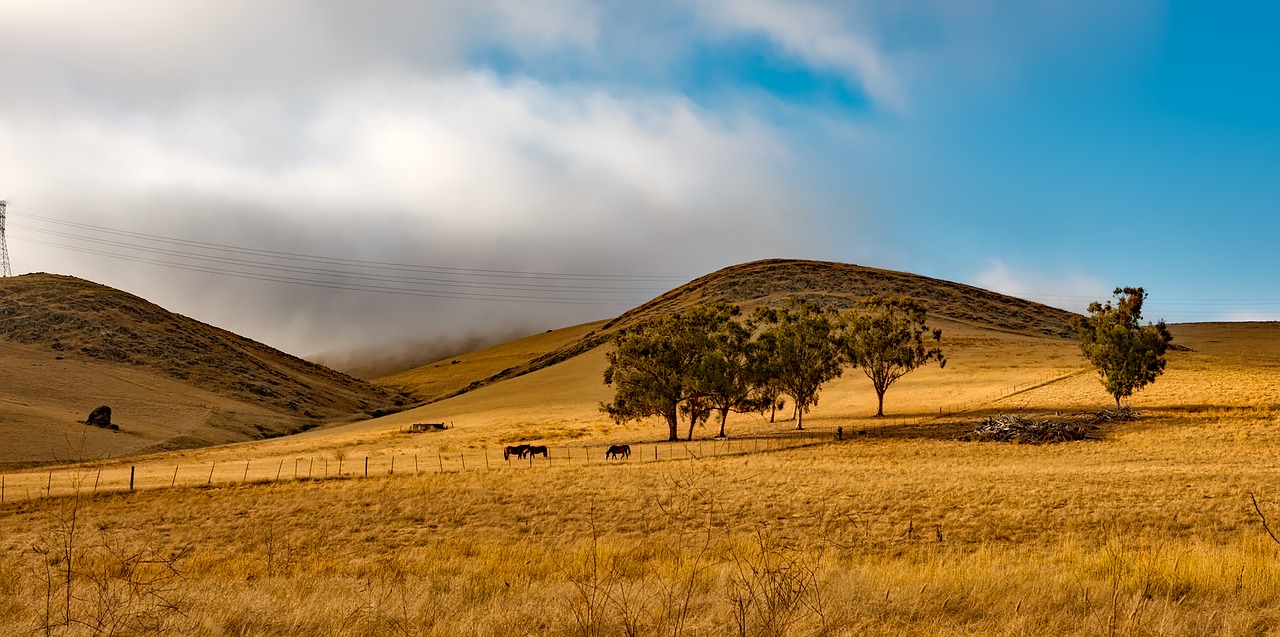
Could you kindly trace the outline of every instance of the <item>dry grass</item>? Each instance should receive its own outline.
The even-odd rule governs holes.
[[[457,392],[475,382],[526,363],[539,356],[560,348],[599,328],[606,321],[597,321],[529,336],[491,347],[451,357],[423,366],[376,378],[372,382],[412,393],[422,400],[432,400]]]
[[[325,422],[348,421],[380,409],[391,410],[400,399],[385,389],[283,353],[262,344],[166,310],[133,295],[73,277],[45,274],[32,274],[0,279],[0,438],[0,466],[64,460],[72,450],[81,458],[196,447],[294,433]],[[82,438],[78,435],[90,410],[104,404],[111,406],[124,434],[95,433]]]
[[[1055,413],[1107,404],[1095,378],[1084,373],[978,407],[974,413],[904,425],[874,422],[866,380],[849,377],[827,389],[815,417],[862,432],[842,444],[700,461],[582,466],[148,491],[133,494],[18,502],[0,510],[0,623],[22,633],[43,628],[47,597],[65,593],[58,577],[71,507],[78,502],[73,585],[75,617],[109,615],[123,602],[90,594],[115,563],[107,546],[179,557],[180,584],[162,594],[180,613],[155,602],[134,607],[157,621],[156,632],[204,635],[810,635],[1266,634],[1280,628],[1280,548],[1265,535],[1248,496],[1256,492],[1265,512],[1280,518],[1280,389],[1276,384],[1275,324],[1188,335],[1212,347],[1173,356],[1167,375],[1133,402],[1145,415],[1139,422],[1113,424],[1102,441],[1035,446],[956,442],[955,433],[987,412]],[[422,445],[483,445],[510,435],[582,430],[584,439],[649,438],[658,430],[598,430],[587,385],[569,381],[595,371],[598,361],[585,357],[436,405],[468,421],[430,441],[395,434],[396,417],[278,440],[197,452],[242,458]],[[1075,368],[1079,361],[1057,343],[955,334],[975,340],[958,345],[946,370],[915,373],[888,394],[894,409],[923,418],[938,401],[981,395],[1027,378]],[[763,432],[769,424],[737,422],[730,427]]]

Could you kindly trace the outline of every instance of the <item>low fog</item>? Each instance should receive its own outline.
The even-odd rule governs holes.
[[[562,15],[523,15],[520,3],[408,5],[354,13],[339,4],[267,9],[248,3],[198,3],[166,18],[164,6],[140,3],[134,12],[85,3],[72,8],[6,7],[0,13],[0,76],[11,88],[0,109],[0,198],[9,199],[9,245],[16,272],[48,271],[76,275],[138,294],[163,306],[294,353],[360,367],[364,351],[384,361],[402,351],[412,358],[614,315],[724,264],[805,250],[809,228],[804,193],[787,183],[793,157],[773,131],[747,116],[712,114],[677,93],[579,85],[551,86],[529,78],[507,77],[465,63],[466,51],[497,37],[513,51],[545,51],[592,36],[590,15],[572,3],[557,5]],[[266,252],[322,258],[308,263]]]
[[[963,144],[962,161],[938,158],[933,131],[968,130],[939,107],[952,101],[981,113],[993,86],[1016,82],[1033,64],[1075,50],[1082,34],[1106,35],[1097,54],[1140,41],[1150,10],[1091,2],[1065,7],[984,1],[960,10],[925,2],[894,3],[766,0],[622,3],[582,0],[376,3],[129,0],[111,3],[85,1],[0,4],[0,198],[9,200],[8,241],[15,273],[44,271],[75,275],[135,293],[170,309],[294,353],[357,368],[440,355],[518,335],[611,317],[718,267],[769,257],[832,259],[988,284],[1074,306],[1104,284],[1092,268],[1072,268],[1077,252],[1044,248],[1058,238],[1009,241],[1001,191],[1002,171],[975,181],[963,172],[974,144]],[[953,203],[955,193],[989,193],[992,199]]]

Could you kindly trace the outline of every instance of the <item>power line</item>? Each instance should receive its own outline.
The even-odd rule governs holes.
[[[129,231],[26,214],[20,217],[58,225],[64,230],[20,224],[13,226],[40,235],[67,240],[63,242],[22,235],[23,241],[74,252],[137,263],[222,276],[323,288],[422,297],[512,302],[630,307],[668,290],[670,286],[655,287],[651,284],[667,280],[685,281],[683,277],[462,268],[353,259],[244,247]]]
[[[590,280],[598,279],[640,281],[688,281],[687,277],[664,275],[638,275],[599,273],[565,273],[530,271],[449,267],[445,266],[397,263],[363,260],[251,248],[191,240],[103,227],[24,213],[21,217],[96,232],[173,244],[246,254],[276,257],[334,264],[343,264],[383,269],[429,272],[443,272],[482,277],[515,277]]]
[[[686,277],[463,268],[342,258],[213,243],[124,230],[22,213],[18,216],[65,228],[61,230],[13,223],[9,226],[86,245],[72,245],[21,235],[23,241],[84,254],[206,274],[331,289],[438,298],[535,303],[622,306],[640,304],[675,286],[649,287],[643,284],[690,280]],[[1211,311],[1223,306],[1251,306],[1264,313],[1280,303],[1280,299],[1257,298],[1217,299],[1151,297],[1147,302],[1150,308],[1167,308],[1170,314],[1183,318],[1214,318],[1241,314],[1224,307],[1222,312]],[[1027,293],[1014,296],[1038,302],[1095,301],[1093,296],[1041,293]],[[0,200],[0,251],[6,276],[10,275],[4,231],[4,202]],[[90,231],[91,237],[73,230]]]
[[[244,259],[153,247],[127,242],[115,241],[15,224],[13,227],[72,240],[95,244],[128,249],[151,254],[229,265],[238,265],[299,274],[306,274],[350,279],[413,284],[438,285],[446,288],[503,290],[512,291],[590,292],[604,294],[628,294],[632,292],[661,293],[666,288],[568,285],[555,285],[529,282],[507,283],[393,275],[299,266],[260,260]],[[69,246],[45,243],[65,248]]]
[[[603,305],[612,306],[629,305],[631,301],[532,296],[492,295],[437,292],[394,287],[338,283],[214,268],[175,263],[139,257],[132,257],[109,252],[61,244],[24,237],[25,242],[126,261],[154,265],[176,269],[245,279],[292,284],[328,289],[373,292],[403,296],[454,299],[530,302],[550,304],[585,305]]]

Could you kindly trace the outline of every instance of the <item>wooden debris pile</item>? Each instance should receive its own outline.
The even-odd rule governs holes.
[[[961,436],[961,440],[975,441],[1013,442],[1023,444],[1045,444],[1061,442],[1095,439],[1098,428],[1092,417],[1069,417],[1065,419],[1035,419],[1005,414],[990,417],[973,429],[966,432]]]
[[[1105,408],[1093,415],[1093,423],[1128,422],[1137,419],[1141,413],[1127,406],[1123,406],[1116,409],[1111,409]]]

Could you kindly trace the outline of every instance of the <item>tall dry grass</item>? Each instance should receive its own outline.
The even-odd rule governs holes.
[[[757,456],[650,465],[573,467],[560,470],[456,474],[157,491],[79,500],[80,563],[92,563],[100,545],[164,556],[179,553],[180,586],[171,591],[174,610],[140,605],[158,619],[156,633],[224,635],[488,635],[1129,634],[1258,634],[1280,620],[1280,549],[1264,533],[1248,499],[1249,491],[1280,518],[1280,463],[1268,454],[1250,459],[1248,451],[1280,443],[1273,410],[1239,409],[1163,417],[1116,430],[1108,441],[1045,447],[1010,446],[891,436]],[[67,499],[16,505],[4,512],[5,533],[0,552],[0,624],[41,631],[45,605],[43,568],[49,556],[34,549],[64,535]],[[81,613],[102,612],[78,566],[74,585]],[[53,634],[93,634],[76,626]]]

